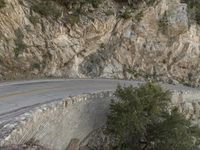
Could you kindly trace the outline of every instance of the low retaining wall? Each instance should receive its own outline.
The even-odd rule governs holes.
[[[113,92],[99,92],[101,93],[86,94],[49,103],[36,108],[30,112],[27,113],[19,117],[17,122],[13,124],[8,124],[4,127],[7,132],[1,139],[1,132],[0,135],[0,145],[18,144],[22,144],[30,140],[35,140],[39,141],[39,144],[48,148],[58,150],[64,150],[67,146],[72,138],[77,138],[82,140],[89,134],[96,129],[100,128],[105,124],[106,120],[106,116],[109,110],[110,101],[113,97]],[[186,116],[188,118],[190,118],[195,121],[198,121],[200,116],[199,110],[200,106],[200,92],[180,92],[173,92],[172,96],[172,100],[173,104],[179,106],[181,110]]]
[[[1,145],[17,144],[21,144],[26,142],[30,140],[35,140],[39,141],[39,144],[51,149],[64,150],[67,146],[72,138],[77,138],[82,140],[90,133],[94,130],[104,125],[106,120],[106,115],[109,110],[109,104],[112,97],[112,92],[100,92],[102,93],[87,94],[65,99],[61,101],[53,102],[49,104],[44,105],[38,108],[34,111],[28,113],[21,116],[21,120],[16,127],[6,138],[1,141]],[[11,127],[13,125],[7,125]]]

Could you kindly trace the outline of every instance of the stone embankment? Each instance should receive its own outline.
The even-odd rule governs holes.
[[[0,146],[3,146],[12,144],[16,144],[18,145],[26,143],[30,141],[34,143],[35,142],[49,149],[62,150],[66,149],[72,139],[78,139],[79,143],[85,144],[85,142],[89,136],[94,130],[98,129],[104,125],[106,121],[106,116],[109,110],[109,105],[110,101],[113,97],[113,92],[102,92],[90,94],[85,94],[78,96],[67,98],[61,101],[57,101],[42,105],[27,113],[17,118],[15,123],[9,123],[3,127],[5,132],[0,133]],[[200,100],[200,92],[173,91],[172,96],[172,101],[173,105],[179,106],[182,112],[189,118],[196,123],[198,122],[200,115],[199,116]]]
[[[6,145],[17,144],[21,144],[26,143],[31,140],[32,141],[39,142],[38,144],[51,149],[62,150],[66,148],[72,138],[77,138],[83,140],[89,133],[98,128],[104,125],[106,120],[106,115],[109,109],[109,104],[112,97],[112,92],[100,92],[102,93],[85,94],[78,96],[64,99],[60,101],[53,102],[39,107],[34,110],[19,117],[17,123],[8,124],[4,127],[7,132],[4,132],[4,135],[0,135],[1,139],[0,140],[0,146]]]

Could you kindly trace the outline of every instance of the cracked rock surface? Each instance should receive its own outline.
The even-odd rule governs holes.
[[[175,83],[189,83],[198,86],[200,81],[200,64],[199,60],[200,56],[200,27],[191,21],[188,17],[187,5],[179,2],[178,0],[161,0],[157,3],[151,6],[142,7],[132,13],[132,17],[128,19],[121,18],[120,13],[124,8],[118,3],[112,0],[106,0],[101,4],[99,8],[93,9],[85,6],[86,14],[80,14],[80,22],[72,26],[66,21],[68,12],[56,20],[52,20],[52,18],[46,18],[33,11],[30,7],[34,4],[32,0],[7,0],[7,6],[0,10],[0,80],[31,78],[52,77],[82,78],[93,77],[132,79],[151,78],[160,81]],[[39,18],[38,22],[33,24],[30,18],[34,16]],[[21,42],[22,50],[16,51],[19,46],[19,42]],[[144,14],[138,19],[138,12]],[[113,12],[109,15],[108,10]]]

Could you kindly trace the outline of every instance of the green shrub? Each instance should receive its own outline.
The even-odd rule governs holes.
[[[142,75],[144,74],[140,73],[133,68],[129,66],[124,68],[125,70],[126,71],[132,75],[136,78],[138,78],[140,76],[144,76]]]
[[[15,29],[15,33],[16,39],[15,40],[16,48],[14,50],[15,56],[18,57],[18,55],[24,51],[27,47],[27,46],[23,41],[24,35],[20,28],[19,27],[16,31]]]
[[[156,1],[157,0],[146,0],[147,5],[149,6],[153,5]]]
[[[136,22],[140,22],[142,19],[144,15],[143,12],[144,11],[140,11],[135,17],[135,19],[138,21]]]
[[[85,0],[86,3],[89,3],[93,5],[93,7],[97,8],[102,2],[102,0]]]
[[[159,27],[159,29],[164,35],[167,29],[168,23],[168,21],[166,11],[163,16],[159,21],[159,25],[158,23]]]
[[[110,112],[107,119],[106,133],[115,140],[115,144],[112,145],[111,149],[122,150],[200,150],[199,144],[200,140],[200,130],[197,126],[192,125],[190,121],[185,119],[185,118],[180,112],[179,114],[178,108],[175,107],[169,110],[171,98],[169,91],[163,91],[160,86],[151,83],[147,83],[142,85],[138,88],[128,87],[123,87],[119,86],[115,92],[116,100],[113,100],[110,106]]]
[[[16,43],[16,48],[14,49],[15,57],[19,57],[17,56],[24,51],[27,47],[27,46],[24,42],[20,41],[22,42]]]
[[[45,17],[51,17],[58,18],[61,14],[61,10],[56,6],[54,2],[50,1],[42,1],[44,2],[37,3],[32,6],[33,11],[34,11]]]
[[[77,13],[76,15],[74,14],[70,15],[68,15],[67,20],[72,26],[73,26],[78,23],[79,23],[80,19],[80,17]]]
[[[5,7],[6,5],[6,4],[5,0],[0,0],[0,9]]]
[[[33,65],[32,63],[32,68],[40,69],[40,64],[38,63],[34,63]]]
[[[29,19],[32,24],[35,25],[40,22],[38,21],[40,20],[39,17],[35,16],[29,16]]]
[[[121,15],[122,18],[127,19],[131,18],[132,17],[131,13],[131,9],[130,8],[126,8],[125,10]]]
[[[72,0],[74,1],[70,0],[51,0],[54,1],[62,5],[69,7],[69,5],[78,4],[76,3],[84,4],[88,3],[94,5],[92,6],[96,8],[104,1],[102,0]]]
[[[101,43],[100,46],[101,49],[103,49],[107,46],[106,45],[105,43]]]

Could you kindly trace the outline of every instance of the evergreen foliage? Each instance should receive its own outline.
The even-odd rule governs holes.
[[[111,136],[115,139],[117,139],[116,146],[112,147],[112,149],[123,150],[200,150],[198,145],[200,138],[200,129],[192,125],[189,120],[186,120],[184,116],[180,113],[177,108],[173,108],[170,112],[169,110],[170,104],[170,93],[167,91],[163,91],[161,87],[155,84],[148,83],[143,85],[138,88],[128,87],[123,87],[119,86],[115,93],[117,100],[113,100],[111,104],[111,110],[108,116],[107,125],[107,134]]]

